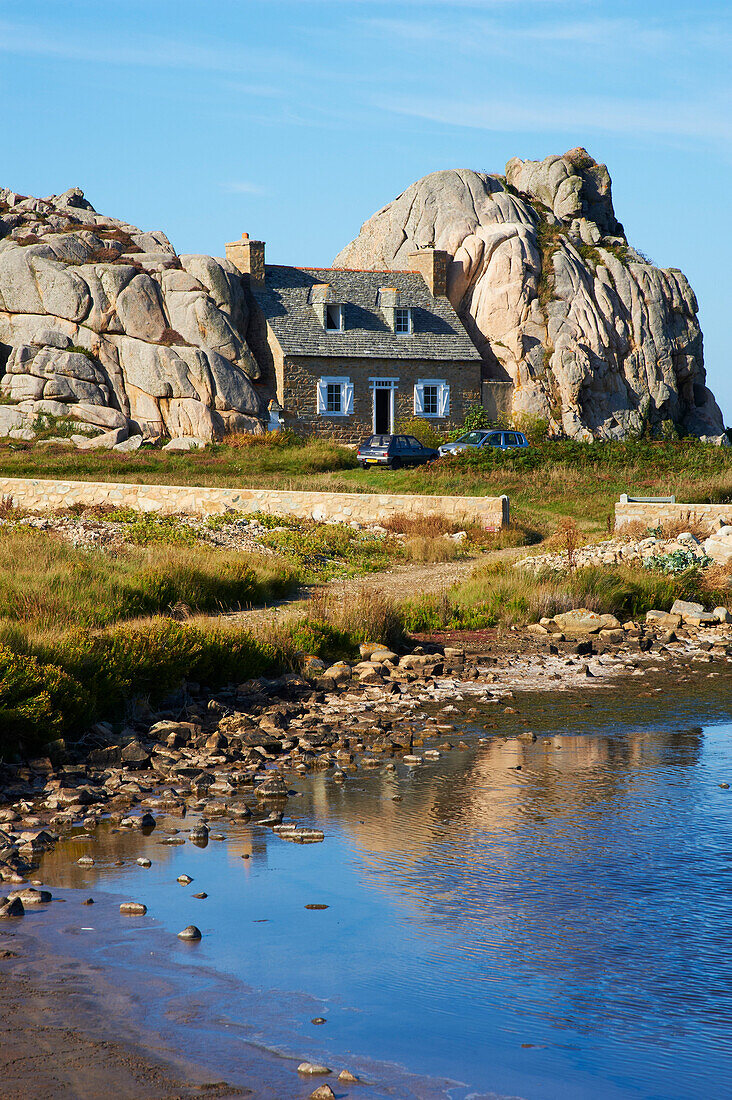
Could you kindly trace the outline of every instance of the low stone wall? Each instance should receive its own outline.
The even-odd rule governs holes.
[[[67,508],[79,504],[87,506],[103,504],[165,514],[191,514],[205,517],[230,511],[289,515],[322,521],[331,520],[372,524],[396,515],[422,516],[437,514],[457,524],[479,523],[484,528],[497,530],[509,522],[509,502],[507,497],[467,497],[307,492],[266,489],[214,488],[199,487],[0,478],[0,497],[10,497],[17,506],[38,512]]]
[[[714,504],[654,503],[629,500],[622,496],[620,501],[615,505],[615,531],[622,532],[623,528],[632,523],[640,523],[649,529],[654,529],[665,523],[671,523],[699,527],[706,533],[710,533],[718,529],[720,520],[727,524],[732,524],[732,504]]]

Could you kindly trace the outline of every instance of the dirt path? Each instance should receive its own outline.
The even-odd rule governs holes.
[[[361,592],[378,594],[398,602],[415,596],[438,594],[465,580],[484,565],[525,555],[526,547],[500,549],[456,561],[399,565],[387,570],[344,579],[338,579],[301,589],[290,597],[268,606],[226,613],[219,617],[240,624],[254,624],[304,615],[310,599],[320,592],[336,600],[345,600]]]

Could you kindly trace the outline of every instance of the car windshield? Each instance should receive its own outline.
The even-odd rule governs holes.
[[[392,437],[389,435],[373,435],[366,440],[361,446],[374,449],[387,449]]]
[[[475,430],[467,433],[459,438],[457,442],[472,445],[476,445],[480,443],[484,437],[486,433],[482,431]]]

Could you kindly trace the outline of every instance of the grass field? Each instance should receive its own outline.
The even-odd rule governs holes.
[[[692,502],[724,502],[732,500],[732,449],[702,445],[694,441],[603,443],[546,442],[523,453],[484,451],[410,470],[359,469],[353,451],[323,440],[301,441],[271,437],[248,437],[195,452],[178,454],[152,450],[127,455],[105,452],[80,453],[72,448],[55,444],[33,449],[16,443],[0,445],[0,476],[224,486],[289,488],[320,491],[377,492],[460,495],[509,495],[514,519],[546,535],[565,517],[572,517],[587,533],[605,531],[619,495],[675,495],[677,500]]]
[[[201,618],[181,623],[170,616],[177,604],[193,615],[273,600],[307,579],[384,568],[391,560],[442,561],[461,551],[443,538],[439,523],[425,520],[420,528],[396,524],[380,548],[346,529],[287,526],[267,540],[277,557],[210,550],[173,535],[174,524],[134,520],[137,543],[111,554],[78,550],[39,531],[0,528],[0,757],[14,755],[24,744],[28,752],[57,736],[75,738],[90,721],[103,717],[120,721],[134,698],[158,699],[186,677],[212,687],[298,666],[298,652],[353,656],[359,639],[395,641],[403,632],[519,625],[579,604],[627,617],[643,615],[650,607],[668,608],[676,597],[699,598],[707,604],[729,603],[729,578],[692,571],[678,577],[661,577],[637,568],[582,569],[559,577],[532,577],[497,562],[438,598],[414,596],[401,608],[379,600],[335,606],[314,602],[309,617],[285,629],[267,625],[256,633]],[[196,453],[83,454],[59,445],[32,449],[14,444],[0,445],[0,475],[196,484],[482,495],[506,492],[511,500],[513,527],[492,540],[472,533],[473,546],[519,545],[553,533],[562,519],[573,518],[588,537],[605,531],[618,494],[669,495],[688,502],[732,500],[732,458],[729,451],[692,443],[542,444],[523,454],[483,452],[409,471],[359,470],[352,451],[324,441],[269,440],[235,441]]]

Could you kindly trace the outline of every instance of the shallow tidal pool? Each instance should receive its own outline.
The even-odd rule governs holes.
[[[205,847],[161,845],[168,828],[189,829],[198,817],[162,818],[151,836],[99,827],[94,841],[67,839],[44,858],[39,875],[65,898],[61,942],[132,975],[150,967],[150,993],[140,1005],[148,1023],[191,1056],[211,1060],[228,1079],[251,1072],[251,1049],[275,1051],[292,1092],[260,1082],[256,1096],[307,1096],[315,1084],[297,1079],[288,1059],[310,1058],[359,1072],[371,1085],[336,1088],[336,1096],[418,1098],[523,1097],[529,1100],[650,1098],[687,1100],[732,1094],[732,797],[720,784],[732,781],[732,700],[720,682],[713,699],[595,695],[591,711],[569,695],[527,699],[519,705],[538,735],[535,745],[497,738],[481,746],[482,725],[461,723],[450,739],[470,746],[417,766],[356,772],[339,786],[327,772],[293,780],[286,817],[325,831],[323,844],[293,845],[265,827],[227,820],[209,822],[214,838]],[[119,917],[119,899],[145,902],[146,918]],[[180,944],[173,934],[192,922],[204,933],[199,944]],[[77,901],[90,893],[103,904],[81,910]],[[152,975],[168,964],[164,996]],[[94,856],[95,866],[83,869],[74,863],[82,853]],[[143,854],[153,861],[147,870],[134,863]],[[33,917],[39,935],[45,918]]]

